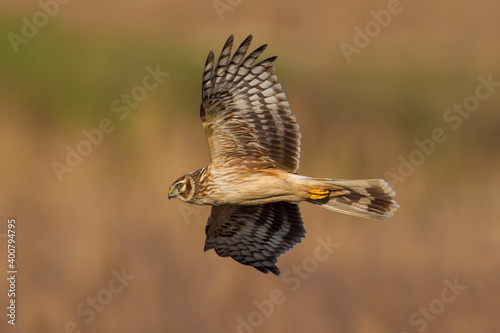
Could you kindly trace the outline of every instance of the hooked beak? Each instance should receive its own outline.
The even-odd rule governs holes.
[[[173,197],[172,190],[171,188],[168,193],[168,198],[169,200]]]

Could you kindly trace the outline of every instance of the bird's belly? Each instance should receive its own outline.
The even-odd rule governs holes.
[[[219,205],[229,204],[250,205],[257,205],[280,201],[298,202],[301,199],[295,195],[296,191],[295,184],[291,182],[286,172],[275,170],[268,172],[248,172],[246,176],[239,173],[222,175],[213,179],[211,183],[213,191],[211,197],[212,204]]]

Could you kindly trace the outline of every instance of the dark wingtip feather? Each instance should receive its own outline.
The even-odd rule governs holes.
[[[263,60],[256,65],[268,65],[274,62],[278,57],[277,56],[273,56],[268,58],[264,60]]]
[[[281,273],[279,269],[276,265],[272,265],[274,266],[253,266],[254,268],[263,273],[267,274],[270,272],[277,276],[280,276]]]
[[[270,271],[277,276],[280,276],[281,273],[279,269],[275,264],[274,266],[270,267],[269,268]]]
[[[262,45],[252,52],[250,55],[251,56],[255,54],[259,54],[259,55],[265,51],[265,50],[268,46],[268,44],[264,44]]]
[[[205,98],[208,96],[209,92],[209,88],[210,84],[212,81],[214,73],[214,68],[215,62],[214,64],[215,56],[213,50],[211,50],[208,55],[206,60],[203,74],[202,85],[202,97]]]
[[[213,63],[215,58],[214,51],[212,50],[210,50],[205,63],[205,68],[209,63]]]
[[[250,44],[253,39],[253,35],[251,34],[249,34],[240,45],[240,48],[242,45],[249,44]]]
[[[232,33],[228,38],[222,49],[221,55],[225,49],[229,47],[233,47],[232,46],[234,40],[234,36]]]
[[[214,51],[212,50],[210,50],[205,63],[203,77],[203,83],[204,83],[211,79],[211,76],[207,81],[207,75],[208,73],[213,74],[214,64],[215,58]]]
[[[248,48],[251,43],[253,39],[253,35],[251,34],[245,38],[238,48],[238,50],[244,48]]]
[[[205,252],[209,250],[215,248],[211,245],[209,245],[205,242],[204,248],[204,252]]]

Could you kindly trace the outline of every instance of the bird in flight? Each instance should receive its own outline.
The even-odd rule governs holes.
[[[214,249],[220,257],[229,256],[240,263],[252,266],[262,272],[279,275],[280,271],[276,265],[279,256],[301,241],[305,232],[298,204],[303,201],[338,212],[359,217],[382,219],[390,218],[399,207],[394,199],[395,193],[384,179],[345,180],[307,177],[298,174],[300,143],[299,128],[276,76],[273,64],[276,56],[254,63],[268,45],[263,45],[247,55],[253,35],[248,36],[232,55],[233,35],[226,42],[216,64],[213,51],[208,54],[203,74],[200,116],[207,137],[211,158],[209,165],[178,178],[170,187],[168,198],[177,198],[187,203],[213,206],[206,227],[206,240],[204,250]]]

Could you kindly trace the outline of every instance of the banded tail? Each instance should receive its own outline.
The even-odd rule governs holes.
[[[399,207],[394,198],[396,194],[385,180],[381,179],[347,180],[319,179],[315,179],[315,181],[320,181],[322,190],[310,190],[311,196],[307,201],[330,210],[354,216],[378,219],[389,219]]]

